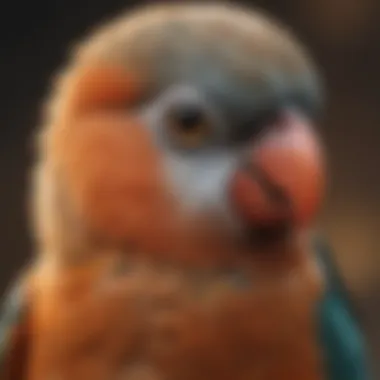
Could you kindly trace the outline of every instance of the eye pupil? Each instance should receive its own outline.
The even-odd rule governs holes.
[[[170,110],[167,116],[167,124],[168,130],[172,143],[185,149],[194,149],[199,148],[208,142],[212,133],[211,121],[205,109],[201,105],[192,103],[178,105],[178,104]]]
[[[185,132],[190,132],[194,129],[200,127],[204,122],[204,116],[201,109],[195,105],[186,105],[188,106],[178,108],[172,111],[171,116],[173,121]]]

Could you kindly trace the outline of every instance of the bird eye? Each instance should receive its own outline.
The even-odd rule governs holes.
[[[211,125],[211,121],[203,109],[198,105],[184,105],[180,107],[172,108],[167,115],[167,124],[170,137],[176,144],[182,147],[191,149],[196,148],[204,144],[210,136],[212,130]]]

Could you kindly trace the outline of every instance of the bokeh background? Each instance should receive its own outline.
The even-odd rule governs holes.
[[[328,104],[321,128],[329,156],[331,181],[325,209],[321,219],[322,228],[334,248],[338,264],[357,305],[371,347],[375,365],[380,357],[380,170],[380,0],[258,0],[245,3],[262,7],[293,28],[312,53],[323,74],[328,94]],[[29,173],[33,155],[33,133],[40,120],[42,102],[48,90],[52,76],[65,61],[69,47],[79,39],[89,28],[129,7],[140,3],[123,0],[43,0],[25,1],[9,0],[0,5],[0,234],[0,294],[4,291],[6,284],[31,254],[32,244],[26,213]]]

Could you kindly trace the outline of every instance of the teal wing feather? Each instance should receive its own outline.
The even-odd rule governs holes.
[[[371,379],[369,372],[367,350],[365,340],[361,330],[355,310],[335,264],[329,247],[322,239],[317,242],[317,253],[321,263],[327,286],[325,294],[320,306],[320,334],[323,351],[327,375],[327,380],[367,380]]]
[[[22,378],[22,372],[24,369],[26,350],[26,343],[27,299],[23,282],[19,281],[13,285],[5,296],[2,307],[0,317],[0,379],[18,380]]]

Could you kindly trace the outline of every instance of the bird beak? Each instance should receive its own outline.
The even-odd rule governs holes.
[[[323,157],[321,145],[311,123],[295,110],[285,110],[281,116],[267,130],[259,139],[251,144],[244,159],[232,177],[230,192],[232,205],[239,216],[251,228],[258,227],[273,226],[286,223],[292,227],[307,227],[312,221],[320,206],[324,188],[325,175]]]

